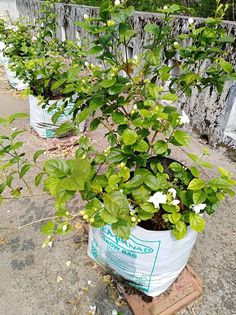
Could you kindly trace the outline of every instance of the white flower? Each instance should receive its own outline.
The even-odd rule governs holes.
[[[90,280],[87,281],[87,282],[89,286],[94,287],[95,286],[93,282]]]
[[[168,6],[164,6],[163,9],[166,10],[168,9]]]
[[[173,44],[174,47],[177,48],[179,47],[179,44],[176,40]]]
[[[61,282],[62,280],[63,282],[63,278],[60,276],[58,276],[57,279],[57,283]]]
[[[189,124],[190,123],[190,119],[189,118],[184,111],[182,111],[182,115],[180,117],[180,123],[183,124]]]
[[[173,198],[176,198],[176,194],[177,194],[176,190],[174,188],[170,188],[169,190],[168,188],[168,192],[172,194]]]
[[[171,205],[175,205],[174,206],[179,204],[180,202],[181,201],[176,199],[171,202],[173,204]]]
[[[167,195],[165,195],[161,192],[156,192],[155,194],[148,199],[148,203],[149,202],[153,203],[155,208],[159,208],[160,203],[161,204],[165,204],[167,201]]]
[[[89,19],[89,18],[88,14],[84,14],[84,19]]]
[[[64,227],[62,228],[63,232],[67,231],[67,227],[68,228],[66,224],[62,226]]]
[[[32,39],[33,42],[37,41],[37,37],[35,36],[33,36]]]
[[[87,68],[89,65],[90,65],[86,60],[84,64]]]
[[[207,204],[202,204],[194,205],[194,204],[189,207],[194,211],[194,212],[198,214],[199,212],[200,214],[200,211],[205,209],[206,205]]]
[[[71,261],[66,261],[65,264],[67,267],[70,267],[71,263]]]
[[[95,315],[97,307],[96,309],[96,306],[91,305],[90,308],[90,313],[91,315]]]
[[[188,20],[188,22],[190,25],[194,23],[193,17],[192,19],[191,16]]]
[[[115,6],[119,6],[120,4],[120,0],[115,0],[115,4],[114,2]]]
[[[133,110],[137,110],[137,105],[135,103],[133,106]]]
[[[113,310],[111,315],[118,315],[118,313],[115,309]]]

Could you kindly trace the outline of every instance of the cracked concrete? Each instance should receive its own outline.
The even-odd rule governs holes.
[[[0,315],[87,315],[91,305],[97,305],[97,315],[111,315],[113,308],[125,315],[131,315],[132,313],[127,306],[119,308],[113,300],[114,296],[104,282],[102,277],[105,273],[90,260],[87,255],[87,235],[82,227],[67,237],[58,239],[52,248],[42,249],[43,236],[40,231],[40,223],[18,230],[18,226],[53,215],[53,200],[47,195],[36,196],[4,202],[1,208],[0,243]],[[200,235],[191,257],[190,264],[203,280],[204,284],[204,294],[200,299],[180,312],[181,315],[236,315],[236,287],[235,258],[236,239],[235,198],[224,202],[218,211],[212,218],[208,218],[206,231]],[[17,94],[8,89],[5,80],[1,76],[0,85],[0,116],[6,116],[17,111],[28,111],[27,99],[20,99]],[[211,154],[207,161],[225,167],[236,176],[235,164],[211,149]],[[44,142],[31,132],[26,119],[19,124],[26,126],[28,130],[26,139],[28,151],[39,148]],[[194,138],[192,144],[188,151],[198,154],[202,148],[202,144]],[[177,159],[188,164],[185,152],[179,149],[174,152],[173,156]],[[103,130],[99,128],[94,139],[98,144],[102,145]],[[214,176],[216,169],[207,170],[208,176]],[[77,203],[72,205],[78,207]]]

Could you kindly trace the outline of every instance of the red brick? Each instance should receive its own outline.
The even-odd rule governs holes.
[[[194,301],[202,295],[202,281],[195,273],[190,266],[187,266],[178,278],[168,290],[160,296],[153,298],[151,302],[145,302],[141,295],[137,294],[133,295],[129,295],[124,292],[124,294],[129,304],[135,315],[172,315]]]

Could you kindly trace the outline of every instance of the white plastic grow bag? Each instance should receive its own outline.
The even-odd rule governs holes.
[[[4,55],[3,57],[3,52],[5,47],[5,43],[2,41],[0,41],[0,65],[3,65]]]
[[[65,113],[61,115],[58,119],[56,124],[53,123],[51,119],[55,112],[55,110],[48,112],[49,107],[56,103],[57,106],[61,106],[64,102],[63,100],[50,100],[48,105],[46,105],[44,109],[42,106],[44,104],[40,104],[40,102],[35,96],[31,95],[29,96],[30,116],[30,124],[33,129],[38,133],[40,137],[45,138],[51,138],[56,137],[55,132],[61,124],[72,119],[72,114],[70,114],[71,109],[74,107],[74,103],[69,103],[65,109]],[[85,130],[83,122],[79,127],[81,131]]]
[[[89,241],[88,254],[94,261],[101,265],[112,269],[117,274],[128,280],[130,284],[134,286],[139,290],[150,296],[157,296],[164,292],[176,279],[182,271],[187,263],[198,234],[190,228],[187,235],[183,240],[176,240],[170,231],[149,231],[137,226],[132,231],[129,240],[124,240],[116,236],[113,232],[110,225],[108,225],[100,229],[90,227],[89,236]]]
[[[7,77],[8,80],[11,86],[16,89],[20,91],[25,89],[27,88],[27,84],[26,84],[16,76],[16,73],[14,71],[10,70],[9,63],[9,58],[5,57],[3,59],[3,64]]]

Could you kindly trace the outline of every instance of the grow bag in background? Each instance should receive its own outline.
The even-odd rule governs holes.
[[[72,119],[72,114],[70,114],[71,109],[74,107],[74,103],[69,103],[66,108],[65,113],[58,118],[57,123],[58,124],[54,124],[51,119],[55,111],[52,111],[48,112],[49,107],[56,103],[58,107],[62,105],[64,101],[62,100],[50,100],[48,105],[47,105],[43,108],[42,109],[42,105],[36,96],[31,95],[29,96],[30,116],[30,124],[33,129],[37,132],[40,137],[45,138],[52,138],[56,137],[55,132],[61,124],[67,121]],[[79,127],[82,132],[84,129],[84,123],[82,123]]]
[[[5,43],[2,41],[0,41],[0,65],[3,65],[4,56],[3,55],[3,51],[5,47]]]
[[[180,240],[176,240],[170,231],[148,231],[138,226],[132,230],[129,240],[124,240],[115,235],[109,225],[99,229],[90,227],[89,236],[89,241],[88,254],[94,261],[101,265],[113,270],[117,274],[121,276],[140,291],[150,296],[157,296],[164,292],[176,279],[180,274],[186,265],[197,237],[197,233],[190,228],[185,238]]]
[[[16,89],[20,91],[21,91],[27,88],[27,84],[25,84],[22,80],[18,79],[15,72],[11,70],[9,66],[10,62],[9,58],[5,57],[3,59],[3,64],[7,77],[8,80],[11,86]]]

